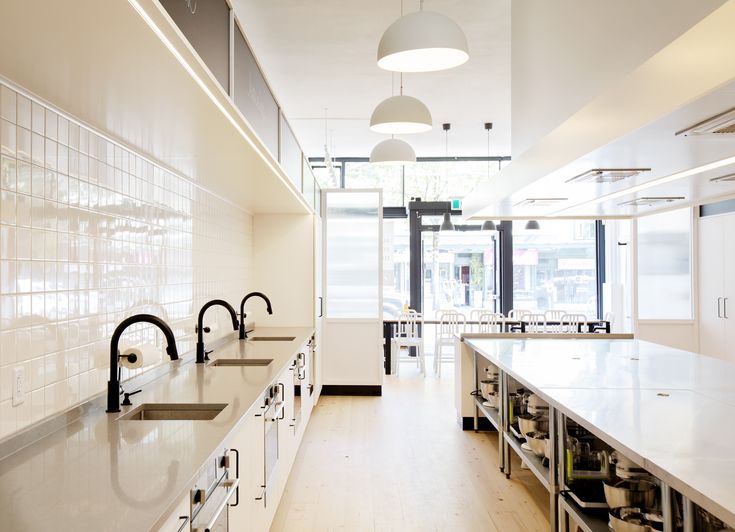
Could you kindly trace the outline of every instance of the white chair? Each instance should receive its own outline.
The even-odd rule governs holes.
[[[466,324],[466,320],[463,314],[456,311],[444,311],[439,314],[439,323],[437,327],[434,354],[434,370],[437,376],[441,376],[441,369],[442,361],[445,360],[443,349],[445,347],[451,347],[452,353],[451,357],[447,357],[446,360],[454,361],[456,341],[455,335],[464,331]]]
[[[606,312],[602,321],[609,322],[610,326],[610,330],[612,333],[615,317],[614,312]],[[593,325],[592,332],[605,332],[606,330],[604,324],[597,324]]]
[[[479,315],[477,319],[478,323],[478,332],[482,333],[503,332],[503,328],[505,317],[499,313],[486,312]]]
[[[392,342],[392,353],[396,353],[393,357],[394,364],[393,371],[396,375],[399,375],[401,361],[415,361],[422,374],[426,373],[423,337],[420,335],[423,328],[423,319],[422,315],[412,310],[401,314],[398,318],[396,329]],[[417,355],[415,358],[410,356],[410,348],[416,348]],[[406,355],[402,354],[405,348]]]
[[[540,314],[528,313],[523,316],[523,321],[526,322],[526,332],[533,332],[537,333],[542,332],[546,332],[546,319],[544,314]]]
[[[472,309],[469,314],[469,321],[473,323],[470,328],[472,330],[476,330],[477,332],[481,332],[479,325],[480,319],[483,314],[490,312],[489,310],[485,309]]]
[[[557,325],[549,325],[548,322],[561,322],[562,318],[566,313],[565,311],[561,310],[548,310],[544,312],[544,316],[547,323],[547,332],[564,332],[564,327],[562,323],[560,323]]]
[[[583,332],[587,332],[587,316],[583,314],[565,314],[562,318],[563,325],[564,329],[562,332],[574,333]]]
[[[508,321],[514,321],[518,322],[523,321],[525,316],[531,314],[531,312],[527,310],[519,309],[511,309],[508,313],[507,317]],[[514,330],[518,331],[521,330],[520,327],[509,325],[509,332],[512,332]]]

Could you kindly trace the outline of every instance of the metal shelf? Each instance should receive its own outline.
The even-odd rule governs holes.
[[[572,517],[579,527],[585,532],[610,532],[609,523],[609,519],[607,510],[596,509],[594,510],[583,510],[567,496],[562,494],[559,499],[563,510]]]
[[[497,409],[483,405],[483,398],[475,396],[473,398],[478,409],[490,422],[499,432],[500,430],[499,413]]]
[[[549,468],[543,465],[543,458],[539,458],[532,452],[523,450],[521,446],[523,442],[509,433],[504,433],[504,437],[509,446],[521,459],[529,468],[547,490],[550,491],[550,473]]]

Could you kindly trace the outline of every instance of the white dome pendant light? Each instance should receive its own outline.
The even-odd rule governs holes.
[[[415,152],[411,146],[406,142],[399,139],[391,138],[382,141],[373,148],[370,155],[369,161],[374,164],[389,165],[402,165],[416,162],[416,157]]]
[[[451,19],[438,13],[423,11],[423,0],[420,1],[420,11],[403,16],[389,26],[383,35],[378,46],[377,63],[379,67],[389,71],[404,72],[430,72],[453,68],[463,64],[469,59],[469,54],[467,40],[461,28]]]
[[[403,95],[403,86],[401,73],[400,92],[398,96],[392,96],[384,100],[376,107],[371,116],[370,123],[370,129],[378,133],[389,134],[408,134],[424,132],[432,130],[432,118],[429,109],[419,100],[410,96]]]

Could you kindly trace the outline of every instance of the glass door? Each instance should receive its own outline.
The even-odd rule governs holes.
[[[473,310],[499,312],[498,234],[493,231],[463,230],[444,232],[433,230],[422,230],[422,268],[423,290],[422,308],[426,319],[435,319],[441,310],[457,310],[470,319]],[[424,220],[423,225],[429,225],[432,220]]]

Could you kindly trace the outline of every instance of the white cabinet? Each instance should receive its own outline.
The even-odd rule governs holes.
[[[700,218],[699,225],[699,301],[700,353],[724,359],[735,361],[735,215],[712,216]]]
[[[229,507],[230,529],[245,532],[258,532],[269,529],[266,523],[266,511],[264,497],[265,484],[264,479],[264,421],[260,404],[257,404],[254,411],[248,413],[242,425],[228,444],[230,449],[236,449],[240,454],[239,473],[240,483],[238,505]]]

